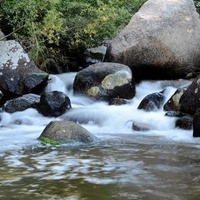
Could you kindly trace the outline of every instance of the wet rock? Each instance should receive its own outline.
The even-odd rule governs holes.
[[[85,53],[86,59],[86,63],[90,64],[94,64],[99,62],[103,62],[104,61],[107,49],[107,47],[105,46],[98,46],[100,47],[91,48],[87,49]]]
[[[80,143],[78,142],[85,143],[89,143],[94,142],[99,140],[94,136],[91,133],[81,126],[73,122],[65,121],[53,121],[49,123],[43,131],[38,139],[39,140],[46,144],[58,145],[61,144]]]
[[[195,113],[194,117],[193,118],[193,137],[200,137],[200,109],[198,109]]]
[[[112,98],[111,100],[110,98],[109,105],[123,105],[128,103],[126,99],[118,98]]]
[[[142,109],[146,111],[155,111],[161,108],[164,102],[164,98],[165,98],[162,92],[158,92],[150,94],[145,97],[144,98],[141,102],[138,107],[138,109]]]
[[[175,123],[175,127],[176,127],[187,130],[191,130],[193,126],[193,118],[189,116],[184,116],[182,117],[177,119]]]
[[[185,116],[185,114],[178,111],[169,111],[165,113],[165,116],[172,117],[181,117]]]
[[[184,113],[189,113],[187,114],[193,115],[200,106],[200,75],[198,75],[193,81],[191,84],[183,94],[181,97],[179,102],[180,106],[180,111]]]
[[[176,1],[156,0],[148,0],[132,18],[127,26],[120,32],[117,35],[110,43],[107,53],[108,61],[120,63],[127,65],[132,68],[135,81],[147,79],[173,79],[184,78],[191,72],[199,72],[200,58],[200,19],[192,0],[180,0]]]
[[[18,97],[28,93],[33,92],[38,94],[45,86],[47,82],[48,78],[48,74],[42,71],[29,59],[28,54],[24,52],[23,48],[21,47],[19,43],[14,40],[10,40],[8,41],[0,41],[0,89],[2,92],[4,96],[5,100],[6,100]]]
[[[132,125],[132,129],[136,131],[148,131],[156,128],[148,124],[143,123],[133,122]]]
[[[19,111],[23,111],[29,108],[33,108],[38,104],[40,100],[40,96],[35,94],[27,94],[25,95],[24,95],[20,97],[13,99],[9,100],[3,105],[2,109],[7,112],[12,113]]]
[[[181,97],[185,91],[186,91],[187,87],[182,87],[184,88],[178,88],[168,101],[164,104],[164,107],[163,107],[165,111],[179,111],[180,108],[179,103]]]
[[[52,91],[54,92],[46,92],[42,94],[40,100],[39,104],[37,108],[40,113],[45,116],[52,117],[57,117],[63,114],[68,110],[71,109],[71,104],[70,100],[68,96],[62,92],[56,91]]]
[[[48,74],[44,72],[39,72],[37,73],[31,73],[27,75],[24,79],[24,90],[29,93],[33,93],[40,94],[44,89],[47,84],[48,76]]]
[[[135,93],[135,86],[134,82],[132,78],[132,73],[129,67],[127,66],[115,63],[96,63],[98,64],[93,64],[77,73],[76,77],[75,78],[73,86],[74,92],[76,94],[80,94],[84,95],[100,100],[104,100],[108,101],[113,98],[120,98],[131,99],[134,97]]]

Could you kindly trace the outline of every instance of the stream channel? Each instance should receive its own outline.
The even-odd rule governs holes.
[[[44,117],[33,109],[28,109],[22,112],[18,112],[11,114],[4,112],[0,112],[0,200],[34,200],[38,199],[43,200],[200,200],[200,138],[192,138],[192,130],[182,130],[174,127],[175,118],[165,116],[165,111],[161,110],[154,112],[147,112],[136,109],[141,100],[148,94],[160,91],[165,88],[166,102],[175,91],[176,88],[189,82],[183,81],[144,81],[136,86],[136,96],[125,105],[117,106],[113,105],[109,106],[107,102],[99,101],[94,101],[88,98],[74,95],[72,89],[75,73],[68,73],[59,75],[51,75],[51,80],[46,89],[48,91],[52,91],[56,90],[64,92],[69,96],[73,108],[58,118],[52,118]],[[79,124],[101,139],[98,143],[86,145],[80,144],[53,146],[43,145],[37,139],[47,124],[53,120],[64,120],[69,119],[78,120]],[[145,131],[141,132],[132,130],[132,121],[140,122],[149,124],[156,128],[150,131]]]

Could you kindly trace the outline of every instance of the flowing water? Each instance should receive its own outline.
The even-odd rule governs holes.
[[[72,105],[72,109],[61,116],[57,118],[49,118],[41,116],[35,109],[28,109],[22,112],[18,112],[11,114],[0,112],[0,199],[4,200],[34,200],[38,199],[45,200],[130,200],[199,200],[200,192],[200,139],[192,137],[192,131],[187,131],[175,128],[174,123],[175,119],[164,115],[165,113],[162,109],[155,112],[145,112],[141,110],[137,110],[137,107],[143,97],[151,93],[160,91],[165,88],[166,101],[175,92],[175,88],[188,83],[183,81],[160,81],[154,82],[146,81],[136,86],[136,96],[128,104],[119,106],[110,106],[105,102],[96,101],[83,97],[73,95],[72,84],[76,73],[69,73],[56,76],[51,75],[51,80],[46,90],[49,91],[58,90],[64,92],[70,97]],[[46,146],[42,145],[37,139],[47,124],[53,120],[67,120],[69,119],[74,120],[95,135],[100,138],[100,141],[94,144],[86,145],[78,144],[74,145]],[[154,127],[154,130],[142,132],[133,131],[131,127],[132,121],[147,123]]]

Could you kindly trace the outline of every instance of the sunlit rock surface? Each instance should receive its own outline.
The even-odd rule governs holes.
[[[134,72],[135,80],[148,79],[168,79],[185,78],[188,73],[199,71],[200,63],[200,19],[192,0],[148,0],[132,18],[129,23],[111,42],[108,49],[108,61],[121,63],[130,66]]]
[[[4,96],[5,100],[15,98],[22,95],[29,93],[34,93],[38,94],[39,93],[43,90],[46,85],[48,78],[48,74],[40,70],[29,58],[28,54],[24,52],[23,48],[21,46],[17,41],[13,40],[8,40],[10,41],[0,41],[0,89],[2,92]]]

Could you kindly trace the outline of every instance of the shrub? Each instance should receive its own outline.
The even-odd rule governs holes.
[[[82,52],[85,48],[92,47],[103,44],[115,34],[120,29],[127,24],[131,17],[146,0],[66,0],[1,0],[0,9],[0,26],[3,32],[13,38],[19,40],[20,42],[29,53],[32,59],[39,65],[41,65],[47,57],[53,57],[64,62],[66,65],[67,59],[71,56],[70,52]]]

